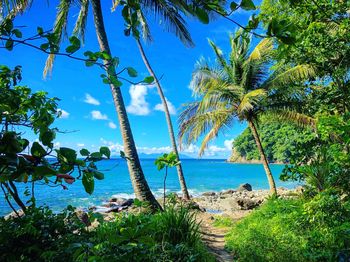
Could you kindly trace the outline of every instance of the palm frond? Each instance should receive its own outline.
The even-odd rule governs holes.
[[[55,21],[54,25],[53,32],[55,35],[56,39],[55,44],[59,46],[63,39],[67,34],[66,30],[68,21],[68,15],[71,4],[75,1],[71,0],[60,0],[60,2],[57,8],[56,20]],[[52,73],[53,64],[55,56],[54,54],[50,54],[46,61],[44,70],[43,74],[45,79],[46,75]]]
[[[303,128],[310,127],[313,129],[317,128],[316,127],[317,121],[316,119],[296,111],[290,110],[276,110],[272,111],[266,111],[265,114],[269,116],[275,121],[283,121],[291,123]]]
[[[278,71],[271,75],[271,76],[264,84],[268,89],[275,87],[285,86],[298,82],[303,82],[313,77],[315,77],[316,73],[314,68],[312,66],[308,65],[299,65],[279,73]]]
[[[271,52],[273,49],[273,42],[272,38],[266,38],[262,40],[261,40],[251,53],[248,58],[248,60],[259,60],[264,62],[269,58],[271,57]]]
[[[213,50],[215,54],[217,60],[222,68],[227,68],[227,63],[225,59],[222,51],[212,40],[208,39],[208,42],[209,44]]]
[[[73,30],[73,34],[80,38],[83,43],[84,43],[85,39],[85,32],[87,24],[88,13],[89,5],[89,0],[81,0],[81,4],[79,14]]]
[[[140,24],[143,38],[146,42],[150,42],[152,41],[152,37],[148,23],[146,18],[142,10],[139,10],[138,13],[138,17]]]
[[[237,109],[238,113],[241,114],[244,112],[246,112],[253,109],[256,104],[258,104],[259,100],[260,100],[265,97],[266,97],[267,93],[266,90],[262,89],[255,89],[257,90],[250,91],[250,92],[245,94],[240,102],[240,103]]]
[[[5,1],[0,1],[0,22],[1,22],[6,19],[11,19],[15,17],[17,15],[22,13],[27,9],[29,8],[32,2],[32,0],[3,0]]]
[[[186,26],[186,23],[184,19],[177,8],[166,0],[141,0],[140,2],[142,11],[143,10],[146,12],[150,12],[154,15],[159,16],[163,25],[167,31],[175,34],[185,45],[190,47],[194,46],[194,44],[190,34]]]

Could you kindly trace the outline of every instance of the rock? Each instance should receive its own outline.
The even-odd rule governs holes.
[[[15,212],[13,211],[4,217],[5,220],[7,220],[11,218],[18,218],[18,216],[20,217],[24,216],[24,213],[22,209],[20,209]],[[16,213],[17,211],[17,215]]]
[[[299,194],[302,194],[305,190],[306,189],[302,186],[299,186],[295,188],[295,192]]]
[[[245,184],[241,184],[237,190],[238,191],[252,191],[252,186],[250,184],[246,183]]]
[[[232,194],[236,192],[235,190],[230,189],[222,192],[220,193],[223,195]]]
[[[120,203],[120,206],[124,207],[128,207],[132,205],[134,203],[134,199],[128,199]]]
[[[113,208],[120,205],[117,204],[117,202],[109,202],[104,204],[101,206],[109,208]]]
[[[118,197],[112,197],[109,201],[109,202],[113,202],[119,204],[120,204],[128,199],[124,198]]]
[[[254,201],[250,199],[246,199],[242,198],[243,199],[237,199],[237,203],[242,210],[250,210],[255,208],[259,206],[262,202],[262,200],[260,200]]]
[[[77,209],[75,212],[80,221],[84,223],[86,226],[90,226],[91,224],[91,222],[90,222],[88,214],[84,211],[80,209]]]
[[[216,193],[214,192],[205,192],[201,195],[204,196],[216,196]]]

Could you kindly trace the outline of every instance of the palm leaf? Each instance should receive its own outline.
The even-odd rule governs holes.
[[[243,97],[237,109],[238,113],[241,114],[248,111],[252,110],[254,107],[259,101],[260,100],[266,97],[267,93],[266,90],[262,89],[258,89],[251,91],[243,96]]]
[[[73,30],[73,34],[75,35],[82,40],[83,44],[84,43],[85,37],[85,32],[87,24],[88,13],[89,5],[89,0],[81,0],[81,5],[78,17]]]

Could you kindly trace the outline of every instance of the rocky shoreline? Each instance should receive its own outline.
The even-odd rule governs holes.
[[[230,214],[242,210],[251,210],[259,206],[270,196],[270,190],[253,190],[251,184],[242,184],[238,189],[230,189],[219,192],[205,192],[198,196],[192,198],[190,203],[188,202],[182,201],[180,197],[173,193],[177,199],[185,204],[189,204],[192,208],[200,210],[204,212],[221,214],[220,213]],[[126,211],[130,211],[135,208],[134,205],[134,199],[129,199],[117,197],[112,197],[109,201],[104,203],[100,206],[92,207],[88,210],[95,212],[105,214],[121,212]],[[301,188],[292,189],[278,188],[278,196],[285,198],[290,198],[295,197],[300,194]]]

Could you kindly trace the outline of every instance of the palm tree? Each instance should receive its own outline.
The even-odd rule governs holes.
[[[126,5],[129,15],[129,21],[132,21],[132,13],[137,14],[138,20],[136,23],[130,25],[139,50],[143,61],[149,73],[154,79],[154,83],[156,87],[163,106],[170,140],[172,146],[172,150],[175,154],[179,163],[176,167],[182,193],[185,200],[189,200],[190,199],[180,160],[173,127],[167,100],[164,95],[163,89],[158,78],[153,69],[145,52],[139,36],[139,27],[145,41],[151,41],[152,38],[147,20],[143,10],[153,11],[157,8],[151,5],[136,6],[131,4],[130,6]],[[174,4],[171,2],[164,2],[159,11],[163,12],[162,16],[167,17],[166,24],[176,36],[178,36],[185,45],[190,46],[194,45],[186,26],[185,22],[177,11],[178,8],[183,8],[176,3]]]
[[[294,121],[304,125],[312,123],[312,119],[295,111],[292,107],[293,103],[297,98],[288,88],[296,82],[304,81],[315,73],[308,65],[299,65],[284,71],[280,70],[270,73],[269,69],[273,47],[273,39],[264,39],[250,52],[251,37],[245,32],[239,31],[234,35],[230,35],[231,52],[226,59],[219,47],[209,39],[210,45],[215,53],[216,59],[215,63],[211,64],[203,59],[199,61],[192,77],[191,85],[194,95],[202,100],[186,105],[179,119],[180,124],[179,133],[180,143],[190,144],[198,140],[198,138],[205,134],[198,154],[202,155],[210,140],[216,137],[219,132],[233,124],[234,119],[247,122],[256,142],[267,177],[272,195],[277,195],[276,187],[257,129],[258,118],[263,114],[272,113],[280,118]]]
[[[149,202],[153,209],[161,209],[161,207],[153,195],[146,180],[141,166],[133,136],[126,110],[121,91],[119,86],[117,86],[113,83],[110,83],[110,87],[112,94],[114,103],[119,120],[120,129],[121,131],[126,159],[131,180],[136,198]],[[106,53],[108,58],[104,58],[105,69],[108,79],[116,79],[117,77],[116,71],[112,61],[112,54],[109,45],[108,39],[106,34],[100,0],[80,0],[80,11],[74,28],[73,33],[79,37],[84,41],[85,29],[87,21],[89,4],[91,3],[95,29],[100,49],[100,51]],[[74,1],[68,0],[61,0],[59,4],[54,29],[57,39],[57,45],[59,45],[65,34],[68,21],[68,13]],[[46,74],[52,70],[54,55],[52,54],[47,58],[44,74]]]

